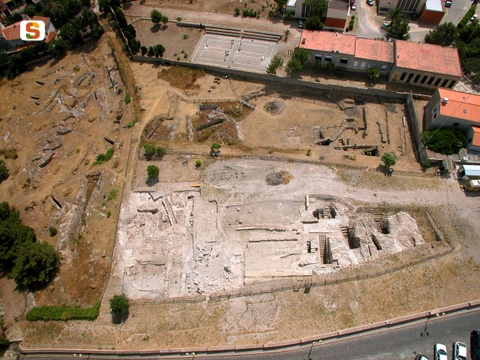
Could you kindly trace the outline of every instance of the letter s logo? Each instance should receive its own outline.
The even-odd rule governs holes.
[[[45,23],[42,21],[38,21],[31,20],[27,21],[22,21],[20,24],[20,38],[25,41],[43,41],[45,38]]]
[[[40,31],[36,29],[40,28],[39,27],[38,23],[32,22],[26,24],[26,37],[31,40],[35,40],[40,38]]]

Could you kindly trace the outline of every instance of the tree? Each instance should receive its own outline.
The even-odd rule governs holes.
[[[394,156],[393,155],[389,153],[385,153],[381,158],[386,168],[389,169],[396,164],[396,160]]]
[[[368,78],[373,81],[375,81],[379,79],[380,77],[380,73],[378,69],[374,68],[370,68],[368,72]]]
[[[403,40],[407,40],[411,37],[408,33],[410,29],[409,23],[405,18],[401,9],[399,8],[395,8],[390,11],[389,16],[391,20],[390,25],[386,28],[387,32],[386,37],[388,40],[395,39]]]
[[[288,38],[291,33],[292,32],[288,29],[287,28],[284,32],[284,41],[287,42]]]
[[[155,57],[163,57],[165,50],[164,46],[160,44],[158,44],[154,46],[154,51]]]
[[[235,16],[239,16],[240,14],[240,9],[237,7],[235,7],[234,10],[234,14]]]
[[[276,9],[276,13],[279,15],[283,15],[285,13],[286,9],[287,0],[274,0],[277,5]]]
[[[0,183],[7,179],[9,176],[9,171],[5,164],[3,160],[0,160]]]
[[[26,289],[32,291],[42,289],[54,279],[58,270],[60,257],[57,252],[52,246],[47,243],[31,243],[33,244],[24,245],[20,248],[12,272],[12,277],[19,288]]]
[[[145,151],[144,155],[147,160],[149,160],[154,156],[155,152],[155,145],[151,144],[145,144],[144,147],[144,151]]]
[[[305,2],[307,17],[307,21],[309,17],[314,17],[323,18],[328,8],[327,2],[324,0],[306,0]]]
[[[157,166],[153,165],[149,165],[147,168],[147,173],[149,181],[150,179],[154,179],[158,178],[159,173],[159,169]]]
[[[167,24],[169,20],[167,16],[162,16],[161,22],[165,25]]]
[[[146,46],[141,46],[141,48],[140,48],[142,56],[145,56],[147,54],[148,50]]]
[[[129,312],[129,303],[128,299],[125,294],[121,294],[123,295],[115,295],[109,300],[110,304],[110,307],[112,314],[113,317],[118,319],[119,321],[117,322],[123,322]],[[116,322],[118,321],[113,321]]]
[[[151,57],[155,56],[155,52],[152,46],[150,46],[148,50],[147,56],[148,55],[150,57]]]
[[[67,49],[67,45],[65,41],[63,39],[59,38],[52,41],[48,44],[48,53],[56,57],[61,57],[66,54]]]
[[[162,15],[158,10],[154,9],[155,10],[152,10],[150,15],[151,19],[154,24],[158,24],[160,23],[162,19]]]
[[[34,17],[36,13],[36,9],[35,6],[31,5],[29,5],[25,7],[24,12],[28,17],[32,18]]]
[[[307,18],[304,24],[305,29],[310,30],[322,30],[324,26],[324,24],[321,19],[321,18],[317,16],[315,16]]]
[[[266,71],[269,74],[276,74],[276,70],[282,66],[283,64],[283,60],[280,56],[276,55],[274,55],[274,56],[271,60],[269,65],[267,66]]]
[[[291,58],[287,64],[286,69],[287,74],[292,75],[299,72],[303,69],[303,65],[301,63],[299,59],[295,58]]]
[[[306,49],[302,48],[296,48],[293,53],[292,57],[299,60],[302,65],[302,66],[308,61],[309,55],[308,51]]]
[[[425,42],[427,43],[439,45],[444,46],[449,46],[453,44],[457,39],[459,35],[458,28],[451,22],[438,25],[435,29],[430,31],[425,37]]]
[[[64,40],[66,45],[68,49],[73,49],[83,43],[82,38],[81,32],[79,27],[70,22],[62,26],[60,30],[60,37]]]
[[[423,142],[425,147],[435,152],[447,155],[450,155],[458,153],[462,147],[466,146],[466,138],[464,134],[459,130],[455,129],[437,129],[439,130],[426,131],[422,134]]]

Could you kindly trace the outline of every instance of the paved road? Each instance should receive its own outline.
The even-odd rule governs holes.
[[[223,355],[187,354],[180,356],[118,356],[93,356],[83,355],[81,359],[122,359],[126,360],[141,359],[204,359],[229,360],[233,359],[258,360],[274,359],[279,360],[297,360],[301,359],[324,360],[340,359],[345,360],[390,360],[413,359],[419,352],[433,358],[433,347],[436,342],[441,342],[445,344],[451,356],[453,342],[459,340],[465,342],[469,348],[469,335],[472,330],[480,327],[480,309],[473,310],[444,315],[435,316],[428,319],[384,330],[358,336],[351,336],[316,344],[311,344],[286,350],[266,353],[228,353]],[[60,359],[71,360],[80,358],[80,353],[75,356],[55,355],[37,356],[21,356],[20,359],[31,360],[48,359]]]

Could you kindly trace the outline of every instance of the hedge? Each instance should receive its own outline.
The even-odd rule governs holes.
[[[59,321],[78,320],[82,320],[95,321],[99,314],[100,302],[96,302],[93,307],[87,308],[83,308],[67,306],[44,306],[36,308],[32,308],[26,315],[26,319],[29,321]]]

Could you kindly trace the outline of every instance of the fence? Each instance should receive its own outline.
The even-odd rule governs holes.
[[[418,121],[414,105],[414,100],[411,92],[406,96],[405,103],[405,111],[409,126],[411,139],[417,161],[419,161],[421,164],[428,159],[427,153],[423,147],[421,132],[421,127]]]

